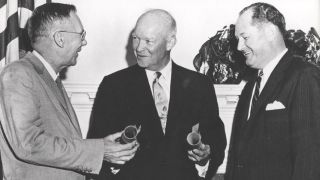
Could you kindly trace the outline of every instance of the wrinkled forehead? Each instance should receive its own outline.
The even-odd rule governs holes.
[[[150,14],[151,15],[146,15],[140,18],[139,19],[134,30],[134,34],[139,35],[152,36],[156,36],[165,35],[169,32],[170,28],[170,25],[166,19],[161,18],[161,17]]]
[[[249,28],[253,28],[252,19],[252,11],[250,10],[248,10],[243,13],[244,14],[239,15],[239,16],[236,22],[235,27],[235,34],[238,35],[242,33]]]

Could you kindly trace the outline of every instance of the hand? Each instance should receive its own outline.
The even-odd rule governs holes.
[[[104,138],[104,160],[115,164],[125,164],[125,163],[133,158],[139,146],[139,144],[136,140],[130,143],[126,144],[121,144],[115,140],[120,139],[122,132],[117,132],[117,133],[109,135]]]
[[[199,148],[197,149],[189,150],[188,153],[188,158],[193,161],[197,164],[201,166],[205,166],[208,161],[210,157],[211,152],[210,147],[209,145],[201,144]]]

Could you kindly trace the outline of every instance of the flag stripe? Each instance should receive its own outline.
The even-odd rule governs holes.
[[[50,3],[53,1],[51,0],[0,0],[0,61],[6,60],[6,64],[7,63],[18,59],[19,57],[20,50],[28,51],[32,50],[27,32],[26,25],[29,18],[32,14],[34,8],[46,3]],[[0,67],[3,67],[4,62],[0,62]]]
[[[7,4],[7,18],[8,18],[17,12],[18,7],[18,3],[17,0],[10,0]]]
[[[33,7],[37,7],[48,2],[48,0],[35,0],[34,3],[35,6]]]
[[[27,29],[23,28],[19,28],[19,48],[26,51],[31,51],[32,49],[30,42],[30,40],[28,34]]]
[[[6,4],[7,4],[7,0],[0,0],[0,8]]]
[[[14,38],[12,41],[11,40],[7,46],[6,59],[6,63],[8,63],[14,61],[19,60],[19,38],[18,37]]]
[[[6,8],[7,6],[5,5],[1,7],[0,10],[0,32],[3,32],[5,30],[7,21],[6,12]]]
[[[35,6],[34,5],[34,0],[18,0],[18,7],[22,7],[26,8],[30,10],[33,10]]]
[[[0,59],[1,59],[6,56],[7,43],[8,45],[10,41],[19,36],[18,31],[18,14],[16,11],[16,13],[9,17],[7,22],[7,26],[5,30],[1,33],[0,34]]]
[[[19,27],[21,28],[25,28],[28,20],[29,18],[29,16],[30,18],[32,14],[32,10],[25,8],[22,7],[21,9],[19,6],[18,10],[18,14],[20,18],[19,23]]]

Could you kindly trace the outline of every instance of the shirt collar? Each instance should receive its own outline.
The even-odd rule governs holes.
[[[50,75],[53,79],[54,80],[56,80],[59,74],[55,73],[54,69],[52,67],[43,57],[43,56],[40,55],[37,51],[33,50],[32,53],[39,59],[46,69]]]
[[[279,62],[284,55],[288,50],[286,47],[281,53],[280,53],[266,65],[263,69],[263,79],[267,80],[271,74],[273,70]]]
[[[159,78],[163,78],[166,82],[170,82],[171,81],[172,65],[172,61],[170,58],[170,60],[166,66],[160,71],[158,72],[161,72],[161,77]],[[149,84],[153,84],[151,83],[153,82],[155,77],[154,74],[157,71],[153,71],[145,69],[149,83]]]

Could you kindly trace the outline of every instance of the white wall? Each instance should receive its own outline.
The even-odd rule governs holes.
[[[239,11],[246,6],[257,1],[251,0],[151,0],[53,0],[54,2],[71,3],[76,5],[80,17],[87,32],[87,37],[88,45],[83,49],[79,57],[77,66],[69,68],[67,75],[67,82],[99,84],[104,76],[128,66],[126,59],[126,48],[130,32],[134,26],[139,15],[149,8],[162,8],[168,10],[176,18],[178,29],[178,42],[172,53],[172,57],[177,63],[190,69],[194,69],[192,62],[200,47],[208,38],[212,36],[225,25],[228,25],[235,22]],[[301,29],[307,33],[310,27],[315,27],[318,33],[320,33],[320,0],[266,0],[265,2],[272,4],[282,12],[286,19],[288,29]]]

